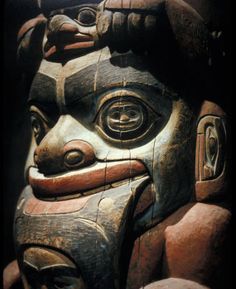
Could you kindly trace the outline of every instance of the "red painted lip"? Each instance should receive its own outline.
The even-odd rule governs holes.
[[[45,50],[44,57],[45,59],[49,59],[52,57],[62,53],[68,53],[75,50],[88,49],[90,49],[95,46],[95,42],[91,36],[89,35],[84,35],[80,33],[76,33],[78,34],[75,34],[72,43],[68,43],[58,49],[56,45],[52,45],[46,52]]]
[[[88,167],[79,170],[67,172],[66,173],[50,176],[45,176],[39,172],[37,168],[31,167],[29,171],[29,182],[35,194],[40,197],[52,197],[67,196],[73,194],[86,194],[90,190],[96,189],[101,187],[101,190],[105,189],[105,186],[122,181],[131,179],[146,174],[147,170],[144,165],[140,161],[134,160],[122,161],[104,163],[98,162]]]
[[[90,48],[94,47],[95,44],[94,41],[88,41],[86,42],[81,42],[70,44],[67,45],[62,48],[64,49],[57,50],[56,46],[52,46],[44,55],[45,59],[48,59],[53,56],[59,53],[63,53],[72,51],[77,49],[78,50],[83,49]]]

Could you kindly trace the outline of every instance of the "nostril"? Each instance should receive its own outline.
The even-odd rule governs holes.
[[[90,144],[84,141],[80,140],[72,140],[65,145],[63,149],[64,153],[64,166],[68,169],[76,169],[88,166],[94,163],[95,161],[95,156],[93,148]]]
[[[64,162],[65,166],[70,167],[75,167],[79,165],[83,162],[84,158],[84,153],[79,150],[70,150],[72,151],[68,151],[65,155],[64,158]]]

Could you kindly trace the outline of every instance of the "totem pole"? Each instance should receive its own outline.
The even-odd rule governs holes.
[[[33,138],[26,166],[27,185],[20,196],[16,210],[14,227],[17,261],[24,289],[68,288],[79,289],[199,288],[224,289],[227,268],[226,264],[231,216],[228,190],[227,115],[214,98],[212,87],[212,70],[221,52],[217,44],[217,35],[213,35],[202,18],[192,6],[181,0],[59,0],[40,0],[39,4],[42,14],[24,24],[19,34],[18,59],[25,71],[34,75],[28,99],[32,125]],[[9,281],[4,288],[11,288],[13,282]]]

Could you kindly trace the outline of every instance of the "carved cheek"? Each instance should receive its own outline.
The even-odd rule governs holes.
[[[183,144],[179,144],[174,147],[160,148],[159,152],[154,160],[153,165],[153,176],[155,184],[161,189],[163,184],[165,184],[168,186],[168,190],[171,191],[181,189],[179,186],[183,186],[184,187],[188,180],[184,180],[190,176],[195,174],[194,173],[192,162],[192,157],[190,152],[188,156],[186,156],[186,152],[193,148],[192,147],[190,142]],[[193,179],[193,177],[190,178]]]
[[[172,207],[177,207],[187,200],[191,195],[194,183],[194,148],[195,144],[194,120],[192,117],[191,112],[181,103],[176,103],[170,120],[161,133],[156,138],[155,146],[152,147],[153,155],[153,160],[149,160],[149,171],[153,178],[155,188],[157,193],[156,198],[161,205],[163,210],[168,210]]]

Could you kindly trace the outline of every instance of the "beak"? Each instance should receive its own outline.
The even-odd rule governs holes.
[[[88,33],[81,33],[79,30],[79,25],[74,21],[68,17],[64,15],[55,15],[50,21],[48,26],[47,41],[44,47],[44,58],[48,60],[55,60],[61,58],[59,57],[64,57],[75,53],[79,55],[84,53],[91,49],[95,47],[95,42],[92,35]]]

